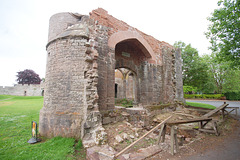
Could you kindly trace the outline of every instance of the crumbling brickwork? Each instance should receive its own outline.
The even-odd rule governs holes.
[[[115,107],[114,103],[115,91],[115,69],[124,68],[131,70],[134,75],[134,81],[136,93],[136,102],[145,105],[156,103],[174,103],[175,99],[183,101],[181,74],[181,57],[180,52],[175,50],[172,46],[164,42],[158,41],[151,36],[147,35],[110,15],[104,10],[100,8],[91,12],[90,16],[68,13],[61,13],[51,16],[49,30],[49,40],[47,46],[47,67],[45,85],[45,93],[44,106],[40,112],[40,131],[41,135],[50,137],[55,136],[79,137],[90,143],[90,139],[96,143],[100,142],[97,137],[104,138],[104,131],[102,128],[102,124],[110,123],[115,121],[119,118],[114,115]]]

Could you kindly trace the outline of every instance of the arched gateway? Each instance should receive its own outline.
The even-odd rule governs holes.
[[[102,133],[102,124],[107,124],[118,120],[119,119],[115,113],[115,95],[117,91],[115,81],[115,69],[125,68],[129,70],[128,76],[130,76],[134,90],[132,93],[136,102],[145,105],[156,103],[172,103],[176,100],[184,101],[183,97],[181,67],[181,56],[179,50],[175,50],[172,46],[164,42],[159,41],[150,36],[145,34],[108,14],[105,10],[100,8],[91,12],[90,16],[68,13],[60,13],[52,16],[50,20],[48,41],[47,48],[47,64],[45,84],[44,105],[40,112],[40,134],[48,137],[59,136],[83,138],[84,143],[98,143],[99,137],[104,136]]]

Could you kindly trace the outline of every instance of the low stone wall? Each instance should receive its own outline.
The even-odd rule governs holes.
[[[26,85],[28,84],[21,85],[23,84],[16,84],[18,85],[10,86],[4,86],[6,87],[0,86],[0,95],[8,95],[25,96],[43,96],[44,94],[44,88],[42,84],[34,84]]]

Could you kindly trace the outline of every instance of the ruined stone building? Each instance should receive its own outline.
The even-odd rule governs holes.
[[[90,15],[83,15],[71,13],[59,13],[54,15],[50,18],[48,42],[46,47],[47,49],[47,67],[46,72],[44,105],[40,112],[40,134],[47,137],[60,136],[92,139],[96,141],[98,134],[102,129],[102,124],[110,123],[118,120],[118,117],[114,114],[115,108],[115,96],[124,97],[133,99],[138,104],[147,105],[155,103],[173,103],[176,101],[183,101],[181,58],[180,50],[177,50],[166,42],[160,41],[117,19],[110,15],[104,10],[99,8],[90,12]],[[124,91],[118,92],[116,87],[122,85],[128,85],[124,82],[115,82],[116,69],[123,74],[124,80],[128,79],[131,87],[126,86]]]
[[[40,83],[42,84],[28,84],[30,85],[26,84],[22,85],[23,84],[16,84],[13,86],[0,86],[0,95],[8,95],[25,96],[43,96],[44,94],[44,83]]]

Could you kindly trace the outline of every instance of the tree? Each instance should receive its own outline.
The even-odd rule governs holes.
[[[224,93],[229,92],[240,92],[240,70],[236,70],[230,69],[229,70],[227,73],[223,86],[223,91]]]
[[[217,53],[218,58],[223,61],[233,61],[232,65],[230,66],[240,67],[240,0],[221,0],[217,3],[220,8],[214,10],[213,14],[208,19],[211,23],[206,34],[207,38],[210,39],[211,47],[211,51],[212,49],[213,53]]]
[[[26,69],[23,71],[17,72],[17,80],[15,80],[19,83],[17,84],[40,84],[41,80],[38,74],[36,74],[33,70],[27,69]]]
[[[240,91],[240,70],[238,69],[234,69],[230,67],[231,63],[229,62],[222,62],[217,59],[216,54],[212,53],[211,55],[204,55],[203,57],[204,61],[208,64],[208,71],[210,76],[212,80],[208,82],[214,82],[215,89],[215,93],[222,93],[235,91],[234,92]]]
[[[227,74],[228,66],[227,62],[222,63],[217,60],[216,54],[212,53],[211,55],[206,55],[203,57],[204,61],[208,64],[208,68],[209,74],[213,81],[215,86],[215,93],[222,93],[223,86],[226,75]]]
[[[184,86],[188,86],[197,87],[198,91],[204,91],[205,89],[205,85],[207,84],[208,80],[208,68],[207,64],[202,61],[201,57],[199,57],[197,49],[193,48],[192,48],[191,44],[186,45],[184,42],[178,41],[180,42],[175,42],[174,46],[181,49],[182,56],[183,62],[183,82]]]

